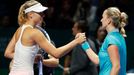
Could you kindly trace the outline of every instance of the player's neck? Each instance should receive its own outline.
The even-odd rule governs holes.
[[[24,24],[27,25],[31,25],[33,28],[35,25],[33,22],[29,21],[28,21]]]
[[[116,29],[114,26],[110,25],[109,26],[108,25],[106,29],[108,33],[114,30],[115,29]]]

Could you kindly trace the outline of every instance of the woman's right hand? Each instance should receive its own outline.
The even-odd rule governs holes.
[[[86,38],[85,33],[77,33],[75,37],[76,41],[77,39],[78,44],[80,44],[84,42],[85,40],[86,42]]]

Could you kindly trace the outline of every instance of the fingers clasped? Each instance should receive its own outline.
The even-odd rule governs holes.
[[[86,39],[85,33],[77,33],[77,36],[76,34],[75,39],[78,39],[78,42],[79,44],[83,43]]]

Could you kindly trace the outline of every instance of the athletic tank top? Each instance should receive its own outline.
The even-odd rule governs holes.
[[[35,56],[37,53],[39,49],[39,46],[38,45],[28,46],[24,46],[21,41],[21,38],[26,27],[30,27],[34,28],[32,26],[28,25],[23,25],[21,29],[21,31],[18,41],[16,42],[15,49],[14,57],[13,62],[14,60],[13,65],[11,69],[12,71],[17,70],[21,70],[19,71],[24,70],[33,71],[33,67]]]

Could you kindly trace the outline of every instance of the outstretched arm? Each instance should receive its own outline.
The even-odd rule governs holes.
[[[94,64],[98,65],[99,64],[99,60],[98,56],[91,48],[88,42],[86,40],[85,42],[81,44],[81,45],[83,49],[87,54],[89,58]]]
[[[40,45],[39,46],[43,49],[49,54],[55,57],[55,58],[59,58],[66,54],[70,51],[71,51],[72,48],[77,45],[83,42],[84,40],[85,42],[85,35],[84,34],[80,34],[82,35],[80,36],[69,43],[61,47],[57,48],[52,45],[46,38],[47,37],[43,37],[45,36],[39,31],[35,31],[34,35],[33,35],[32,39],[35,40],[36,43]]]

